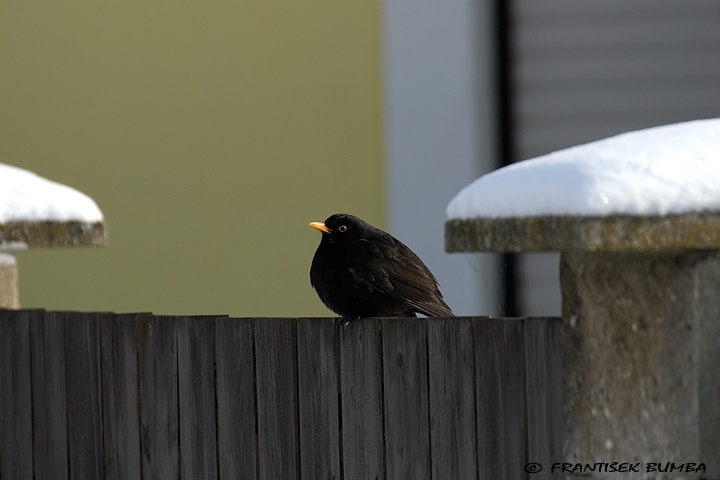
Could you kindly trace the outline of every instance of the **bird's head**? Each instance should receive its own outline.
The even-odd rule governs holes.
[[[329,217],[323,222],[311,222],[309,225],[323,233],[323,241],[329,241],[338,242],[367,237],[373,228],[368,224],[360,219],[352,215],[338,213]]]

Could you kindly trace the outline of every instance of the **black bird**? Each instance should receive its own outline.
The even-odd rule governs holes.
[[[408,247],[388,233],[377,228],[352,215],[339,213],[331,216],[323,222],[311,222],[310,226],[322,232],[322,239],[314,255],[310,272],[311,283],[326,306],[344,318],[345,322],[362,317],[416,317],[416,312],[429,317],[435,316],[444,317],[454,316],[440,293],[436,279],[416,254]]]

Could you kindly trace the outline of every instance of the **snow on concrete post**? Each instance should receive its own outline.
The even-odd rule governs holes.
[[[19,308],[18,269],[13,250],[40,247],[63,247],[96,246],[105,245],[103,214],[93,200],[75,189],[45,179],[25,170],[0,163],[0,308]]]
[[[622,474],[623,478],[651,478],[720,479],[720,118],[660,127],[626,134],[517,163],[481,177],[456,195],[447,208],[446,243],[447,251],[498,251],[505,252],[560,251],[563,306],[563,399],[566,416],[564,460],[573,466],[617,461],[637,464],[638,473]],[[616,478],[618,473],[600,467],[590,478]]]

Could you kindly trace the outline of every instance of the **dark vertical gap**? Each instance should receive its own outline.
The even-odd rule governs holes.
[[[97,315],[93,315],[97,336],[95,339],[95,373],[97,376],[97,384],[95,385],[100,403],[100,408],[99,412],[100,416],[100,459],[102,462],[101,468],[102,468],[101,474],[107,476],[106,471],[105,450],[107,446],[105,443],[105,414],[104,416],[106,398],[103,394],[103,370],[102,366],[103,324],[106,318],[112,322],[116,315],[109,313],[98,313]],[[115,353],[113,348],[113,354]]]
[[[515,161],[514,142],[513,106],[513,75],[512,40],[513,36],[512,7],[513,1],[497,0],[494,2],[496,33],[496,89],[498,97],[496,114],[498,130],[498,155],[502,167]],[[517,255],[508,253],[502,255],[502,281],[504,296],[504,316],[519,316],[519,299],[517,293],[518,276],[517,265]]]
[[[252,367],[253,371],[253,385],[255,396],[254,414],[255,416],[255,433],[256,455],[256,480],[260,478],[260,473],[261,469],[260,458],[259,425],[259,401],[258,386],[257,363],[256,338],[256,331],[257,319],[253,319],[251,326],[252,358],[253,363]]]
[[[530,434],[529,425],[529,413],[528,413],[530,402],[529,395],[530,389],[528,384],[530,380],[528,376],[528,345],[529,341],[528,336],[528,323],[526,318],[522,318],[522,342],[523,364],[523,372],[524,380],[523,384],[524,390],[524,429],[525,433],[524,438],[524,444],[525,456],[524,461],[526,464],[531,461],[529,458],[529,438]],[[526,477],[530,477],[529,473]]]
[[[35,315],[44,317],[44,313],[32,313],[28,310],[28,350],[30,381],[30,405],[31,427],[31,441],[32,449],[31,453],[32,469],[35,473],[36,458],[37,454],[36,450],[35,433],[35,428],[36,422],[34,409],[36,392],[34,391],[33,384],[34,375],[33,366],[33,356],[34,352],[33,345],[33,337],[36,333],[35,329],[33,325]]]
[[[513,33],[511,1],[497,0],[495,4],[496,44],[497,53],[496,58],[496,67],[497,71],[496,88],[498,96],[497,108],[498,136],[498,146],[501,165],[507,165],[513,162],[515,153],[513,146],[513,105],[512,101],[513,85],[512,43]]]
[[[219,386],[217,367],[217,345],[216,340],[217,336],[216,333],[217,327],[216,323],[219,317],[215,317],[211,323],[212,325],[212,331],[211,338],[213,353],[213,365],[214,387],[215,424],[216,457],[216,470],[218,479],[222,478],[221,468],[219,428],[219,415],[218,392],[218,384]]]
[[[432,408],[431,402],[432,402],[431,396],[430,361],[429,336],[429,326],[430,318],[425,318],[421,320],[424,322],[425,329],[424,334],[424,343],[426,358],[426,380],[427,402],[428,439],[429,469],[430,479],[432,480],[433,465],[432,444],[432,420],[431,416]]]
[[[343,422],[342,394],[343,390],[342,377],[342,341],[345,334],[345,330],[342,326],[340,318],[335,321],[335,350],[336,366],[338,411],[339,445],[339,470],[340,480],[344,480],[344,456],[343,441],[344,437]]]
[[[105,451],[105,418],[104,414],[105,404],[105,399],[103,393],[103,374],[102,355],[101,355],[104,337],[102,325],[105,324],[103,320],[107,318],[114,326],[113,318],[111,313],[99,313],[94,320],[96,322],[97,334],[95,345],[95,349],[97,365],[97,390],[99,399],[100,435],[100,454],[102,462],[102,474],[107,478],[107,465]],[[111,356],[116,354],[115,348],[112,348]]]
[[[294,331],[295,335],[291,335],[291,338],[294,338],[294,360],[295,388],[294,388],[296,395],[295,399],[296,421],[296,444],[297,466],[297,478],[302,480],[302,464],[301,441],[301,437],[300,400],[299,369],[299,348],[298,335],[300,330],[299,319],[295,318],[293,320],[295,327]]]
[[[385,361],[384,354],[384,335],[383,328],[384,322],[379,319],[379,331],[380,341],[378,342],[379,348],[380,367],[381,389],[381,401],[380,405],[381,407],[383,439],[383,461],[384,463],[383,468],[384,480],[388,480],[387,457],[387,437],[385,411],[385,386],[384,365]]]
[[[96,356],[98,377],[97,386],[100,403],[99,413],[100,417],[100,440],[101,444],[100,453],[103,466],[103,474],[105,474],[106,465],[106,451],[108,448],[104,432],[106,427],[105,422],[105,417],[103,414],[106,400],[103,388],[103,365],[102,361],[103,333],[103,320],[106,319],[114,325],[117,323],[113,320],[118,316],[114,313],[107,312],[98,314],[96,319],[98,336],[96,342]],[[116,355],[116,350],[113,346],[113,355]]]
[[[144,480],[144,454],[146,446],[146,437],[143,425],[143,408],[142,408],[144,396],[143,387],[144,382],[142,365],[143,367],[142,358],[144,354],[144,345],[142,331],[142,327],[143,315],[134,315],[136,349],[137,387],[137,394],[138,424],[139,440],[138,445],[140,450],[139,455],[140,478]]]
[[[186,329],[190,326],[188,321],[183,321],[178,328],[178,318],[167,319],[175,324],[176,344],[175,343],[176,351],[176,394],[177,416],[178,434],[177,438],[178,454],[178,478],[183,479],[182,462],[183,453],[182,448],[182,426],[180,420],[182,414],[181,410],[180,399],[180,349],[179,347],[180,343],[178,338],[181,333],[181,329],[184,325]]]
[[[519,259],[518,254],[508,253],[501,254],[501,260],[503,264],[502,269],[502,281],[504,296],[504,312],[503,316],[510,317],[516,317],[520,316],[520,301],[517,289],[519,281],[518,264]]]
[[[27,366],[30,373],[30,436],[32,447],[32,452],[29,454],[32,461],[32,468],[35,473],[35,458],[37,458],[37,453],[35,450],[35,390],[33,387],[33,381],[35,373],[33,369],[33,356],[34,352],[32,339],[36,329],[33,326],[33,319],[34,315],[43,315],[40,313],[34,313],[28,312],[28,339],[28,358],[31,364]]]
[[[71,463],[71,449],[70,428],[71,420],[68,406],[69,402],[68,395],[69,395],[68,382],[68,337],[66,329],[68,328],[69,321],[66,314],[56,313],[57,318],[62,320],[62,329],[64,348],[64,367],[65,399],[66,403],[65,408],[66,424],[65,428],[66,442],[67,472],[67,477],[69,480],[72,476]]]
[[[473,374],[472,378],[473,384],[473,403],[475,447],[475,457],[476,479],[480,480],[480,459],[479,450],[480,440],[478,434],[478,429],[479,423],[478,416],[478,408],[477,406],[478,400],[477,363],[478,349],[477,318],[473,318],[471,322],[471,330],[470,330],[472,350],[472,368]]]

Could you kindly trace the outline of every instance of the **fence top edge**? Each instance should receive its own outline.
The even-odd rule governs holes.
[[[339,323],[339,317],[251,317],[233,316],[225,314],[183,315],[154,314],[150,312],[115,312],[102,310],[98,311],[66,310],[47,310],[40,308],[24,308],[20,309],[0,309],[0,313],[4,315],[25,315],[29,314],[40,315],[90,316],[96,315],[108,318],[119,317],[148,317],[163,320],[181,319],[202,320],[251,321],[264,321],[325,322],[323,321]],[[501,317],[482,315],[472,315],[470,316],[444,317],[421,317],[415,318],[393,317],[365,317],[352,322],[374,322],[388,320],[394,321],[421,322],[473,321],[560,321],[560,316]]]

